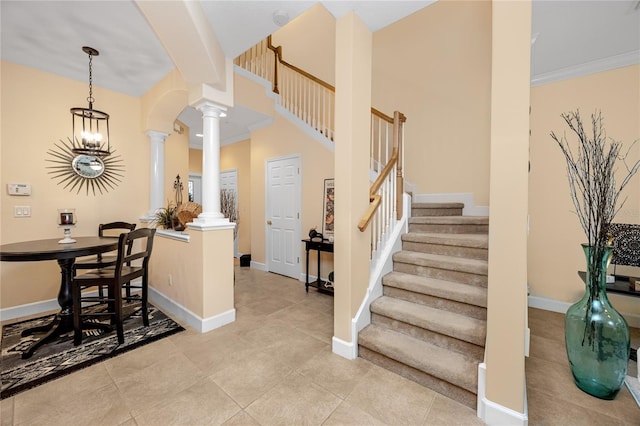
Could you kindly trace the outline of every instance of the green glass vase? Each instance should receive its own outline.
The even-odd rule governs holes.
[[[582,244],[586,258],[587,266],[585,283],[586,289],[584,296],[567,310],[565,321],[565,336],[566,348],[571,370],[576,385],[586,393],[602,399],[614,399],[621,387],[626,375],[630,351],[630,336],[627,321],[611,306],[606,293],[606,271],[612,252],[612,247],[594,247]]]

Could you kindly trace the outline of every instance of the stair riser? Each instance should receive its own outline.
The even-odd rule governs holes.
[[[443,298],[415,292],[395,287],[383,286],[383,295],[411,302],[451,312],[486,321],[486,308]]]
[[[363,346],[359,346],[359,356],[381,367],[393,372],[461,403],[473,409],[477,409],[477,399],[476,394],[435,377],[414,368],[398,362]],[[477,384],[477,370],[475,374]]]
[[[446,335],[427,329],[410,324],[399,320],[375,313],[372,313],[371,319],[371,323],[421,340],[446,349],[457,352],[475,360],[482,363],[484,356],[484,347],[468,342],[459,339],[455,337]]]
[[[464,234],[466,233],[471,234],[484,234],[488,233],[488,225],[480,224],[431,224],[409,223],[409,232],[422,232],[441,233]]]
[[[464,272],[436,268],[428,266],[422,266],[398,262],[394,262],[394,271],[439,279],[444,280],[457,282],[484,287],[487,287],[487,276]]]
[[[412,217],[440,216],[461,216],[463,208],[412,208]]]
[[[457,257],[482,260],[488,260],[488,249],[469,247],[426,243],[410,241],[404,241],[402,246],[403,250],[452,256]]]

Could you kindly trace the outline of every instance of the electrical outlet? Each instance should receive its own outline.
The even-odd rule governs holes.
[[[168,277],[168,284],[169,286],[173,286],[173,279],[171,274],[169,274]]]

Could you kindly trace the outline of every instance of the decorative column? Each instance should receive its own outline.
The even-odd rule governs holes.
[[[223,215],[221,211],[220,198],[220,133],[219,118],[227,109],[208,101],[205,101],[195,107],[203,114],[203,151],[202,155],[203,159],[202,180],[202,203],[203,211],[193,222],[194,227],[203,227],[219,225],[223,223],[230,223]]]
[[[150,193],[149,210],[147,214],[147,218],[152,218],[155,214],[156,210],[164,206],[164,174],[165,170],[164,143],[169,133],[150,130],[146,133],[150,140],[150,159]]]

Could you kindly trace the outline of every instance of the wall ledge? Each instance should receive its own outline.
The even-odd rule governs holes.
[[[163,229],[156,229],[156,235],[167,238],[185,242],[189,242],[190,238],[189,234],[182,231],[178,231]]]

